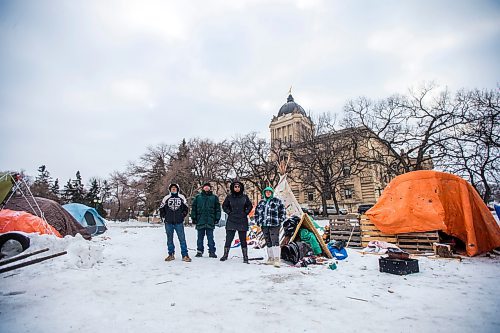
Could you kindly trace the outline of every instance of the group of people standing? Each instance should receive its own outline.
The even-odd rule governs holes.
[[[249,198],[244,192],[244,184],[239,181],[235,181],[230,184],[230,192],[225,199],[222,205],[222,209],[228,215],[226,225],[226,237],[224,247],[224,253],[219,261],[227,261],[232,243],[237,232],[240,241],[244,263],[248,263],[248,255],[247,234],[249,227],[248,216],[254,207]],[[191,208],[191,215],[192,223],[196,225],[197,235],[197,253],[194,257],[202,257],[204,252],[204,240],[206,235],[208,246],[208,253],[210,258],[217,258],[214,236],[214,230],[221,217],[221,206],[218,197],[214,194],[210,183],[204,183],[201,191],[193,200]],[[159,209],[161,218],[164,223],[167,236],[167,245],[168,255],[164,261],[175,260],[174,230],[177,234],[181,249],[182,261],[191,262],[188,252],[183,223],[189,211],[186,199],[180,192],[179,184],[170,184],[168,188],[169,193],[163,198]],[[263,189],[262,198],[257,205],[255,211],[255,223],[261,227],[266,242],[268,258],[267,263],[279,267],[280,263],[279,230],[286,216],[285,207],[279,198],[274,197],[274,191],[270,186]]]

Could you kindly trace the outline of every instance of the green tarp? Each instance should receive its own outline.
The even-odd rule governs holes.
[[[10,174],[0,174],[0,204],[3,203],[6,198],[11,190],[14,184],[14,180]]]
[[[315,255],[319,255],[323,252],[320,245],[313,232],[310,231],[304,228],[300,228],[300,239],[310,245]]]

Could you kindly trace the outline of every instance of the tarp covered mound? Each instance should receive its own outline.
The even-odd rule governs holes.
[[[371,222],[383,233],[392,234],[441,230],[447,234],[456,237],[465,243],[467,255],[472,256],[487,252],[500,246],[500,229],[489,210],[473,187],[465,180],[455,175],[434,171],[416,171],[401,175],[392,180],[383,193],[376,205],[366,212]]]
[[[27,233],[32,233],[47,234],[54,235],[58,237],[62,237],[58,231],[53,227],[41,218],[28,213],[23,211],[15,211],[7,209],[2,209],[0,212],[0,233],[6,233],[8,232],[19,231]]]
[[[75,220],[72,215],[65,210],[60,204],[52,200],[44,198],[36,197],[35,199],[43,213],[45,218],[49,224],[53,226],[63,237],[69,235],[74,236],[79,233],[86,239],[90,241],[91,237],[88,231]],[[36,207],[32,201],[34,199],[29,199],[33,210],[25,198],[19,195],[16,195],[11,198],[6,205],[5,208],[18,211],[24,211],[34,215],[39,215]]]

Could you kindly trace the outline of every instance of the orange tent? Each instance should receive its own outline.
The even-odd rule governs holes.
[[[434,171],[416,171],[401,175],[392,180],[385,189],[379,200],[366,214],[374,225],[383,233],[392,234],[440,230],[463,241],[466,245],[467,255],[472,256],[487,252],[500,246],[500,228],[489,210],[473,187],[465,180],[455,175]]]
[[[51,234],[62,238],[59,232],[45,221],[39,217],[33,215],[23,211],[15,211],[7,209],[2,209],[0,212],[0,233],[4,233],[14,231],[19,231],[29,233]]]

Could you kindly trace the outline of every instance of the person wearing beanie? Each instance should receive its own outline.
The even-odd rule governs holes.
[[[174,237],[174,230],[177,234],[181,249],[182,260],[185,262],[191,262],[188,252],[187,244],[185,239],[184,224],[183,226],[184,220],[188,213],[188,206],[185,197],[179,193],[180,188],[178,184],[170,184],[168,188],[169,194],[163,198],[159,209],[161,218],[164,223],[167,236],[167,245],[168,255],[165,259],[165,261],[171,261],[175,259],[175,247],[173,239]]]
[[[214,232],[215,226],[221,218],[221,206],[218,197],[213,194],[210,183],[205,183],[202,187],[202,191],[193,199],[191,213],[192,222],[196,224],[196,228],[198,233],[197,242],[197,252],[196,257],[202,257],[204,250],[204,239],[206,234],[208,245],[209,258],[217,258],[214,237]]]
[[[262,193],[263,198],[261,200],[258,204],[255,210],[255,220],[257,225],[261,227],[266,242],[268,257],[267,264],[273,265],[276,267],[280,267],[280,255],[279,236],[280,228],[286,217],[286,211],[283,202],[278,198],[274,197],[274,191],[272,187],[266,187]]]
[[[231,244],[237,231],[240,242],[243,256],[243,262],[248,264],[248,250],[246,238],[247,238],[247,232],[249,227],[248,220],[248,215],[251,211],[253,207],[251,202],[247,195],[244,192],[244,184],[238,181],[236,181],[231,183],[230,188],[230,194],[225,199],[222,205],[223,210],[228,216],[226,226],[226,237],[224,249],[224,254],[220,260],[223,261],[227,260],[231,245]]]

